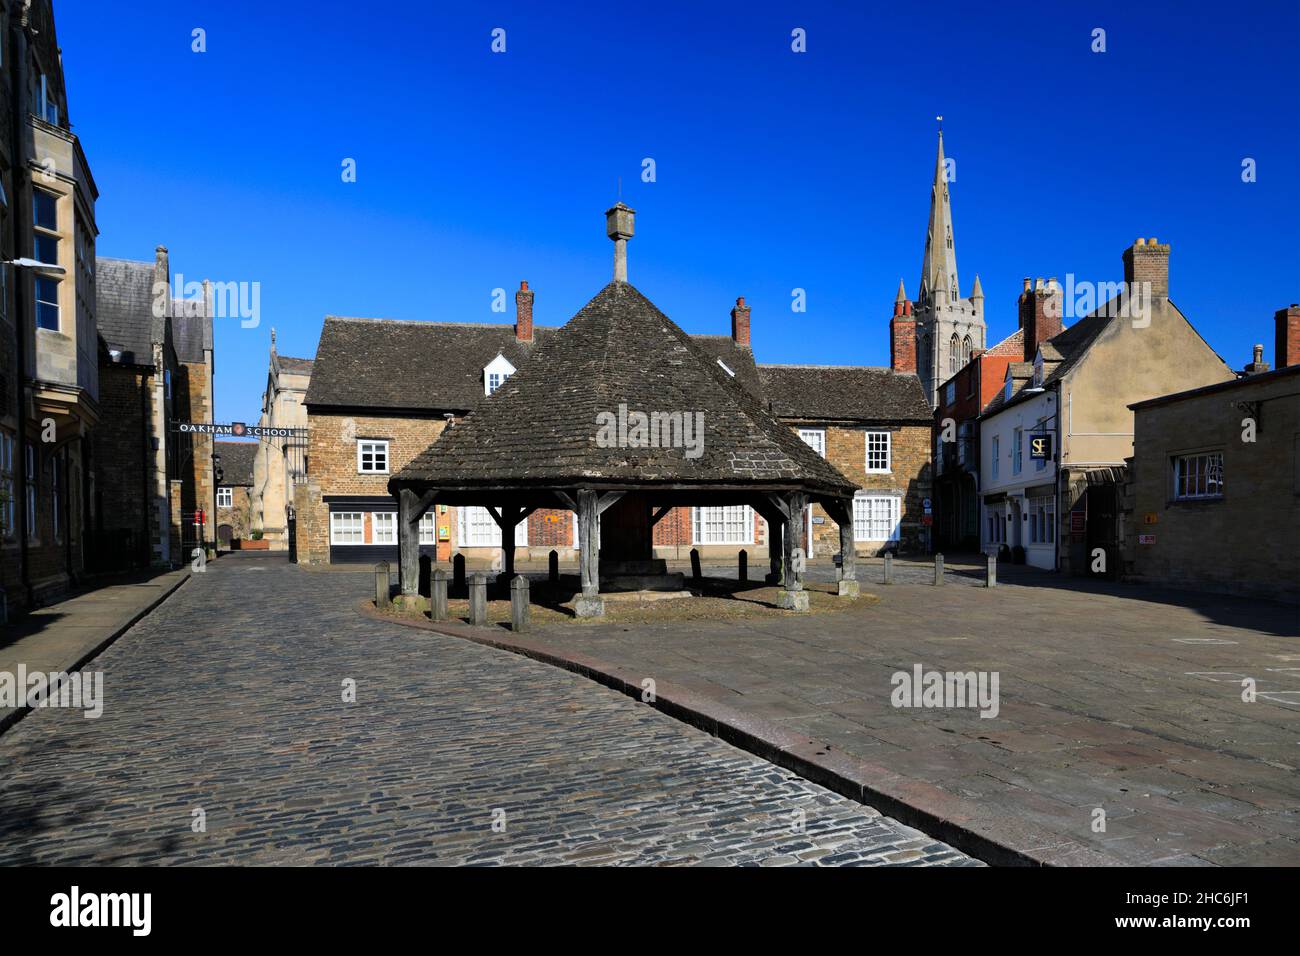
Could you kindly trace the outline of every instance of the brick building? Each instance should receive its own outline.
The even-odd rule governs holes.
[[[1130,515],[1125,534],[1126,576],[1136,581],[1300,602],[1300,415],[1300,306],[1278,311],[1275,358],[1280,368],[1269,372],[1258,354],[1244,377],[1132,403],[1135,421],[1126,510]]]
[[[168,249],[159,245],[153,262],[98,258],[97,308],[99,320],[101,401],[109,413],[95,437],[97,471],[91,534],[95,567],[100,571],[133,567],[174,567],[186,562],[201,533],[193,521],[196,510],[215,516],[216,504],[211,437],[179,432],[177,422],[210,421],[213,407],[213,342],[210,298],[191,300],[172,299]],[[201,532],[206,545],[213,543],[211,520]]]
[[[86,573],[86,530],[92,517],[95,462],[89,445],[100,418],[95,322],[95,204],[99,194],[79,139],[72,130],[52,6],[47,0],[0,7],[0,220],[0,376],[0,591],[7,606],[33,606],[54,597]]]
[[[254,485],[255,460],[263,443],[217,440],[215,444],[217,484],[216,494],[215,527],[218,550],[230,550],[233,542],[248,539],[254,527],[252,493]]]

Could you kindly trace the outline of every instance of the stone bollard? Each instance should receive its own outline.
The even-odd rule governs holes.
[[[422,554],[419,558],[419,570],[417,592],[420,596],[430,597],[430,587],[432,562],[429,555]]]
[[[698,549],[693,548],[690,553],[690,560],[693,580],[698,583],[702,577],[700,555]]]
[[[454,593],[459,594],[464,592],[466,588],[466,571],[465,558],[463,554],[458,552],[454,555],[452,560],[453,574],[452,586]]]
[[[469,623],[476,626],[486,626],[488,622],[487,605],[487,575],[480,572],[472,575],[469,584]]]
[[[529,581],[524,575],[518,575],[510,583],[512,629],[513,633],[523,633],[529,629],[530,602],[529,597]]]
[[[934,574],[934,585],[939,586],[944,584],[944,558],[942,553],[936,553],[935,557]]]
[[[548,579],[551,584],[558,584],[559,578],[559,558],[557,550],[550,550],[548,558]]]
[[[388,562],[380,562],[374,566],[375,578],[375,604],[378,609],[385,610],[391,607],[390,582],[390,566]]]
[[[446,620],[448,616],[448,576],[446,571],[442,569],[435,569],[432,574],[431,580],[430,611],[431,620],[437,621]]]
[[[883,577],[882,584],[891,585],[894,583],[893,563],[893,556],[892,552],[886,551],[883,558]]]
[[[748,555],[746,550],[742,549],[738,555],[738,582],[745,583],[748,579]]]
[[[987,555],[986,587],[990,588],[997,585],[997,554],[994,552]]]

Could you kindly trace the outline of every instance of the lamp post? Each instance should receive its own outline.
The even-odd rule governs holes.
[[[66,268],[56,264],[42,262],[31,258],[21,257],[16,259],[0,261],[0,265],[9,265],[19,268],[27,268],[43,274],[61,276],[66,274]]]

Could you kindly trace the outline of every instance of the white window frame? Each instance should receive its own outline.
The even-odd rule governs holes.
[[[436,514],[432,508],[422,515],[419,522],[419,545],[437,545],[437,537]]]
[[[1055,505],[1054,498],[1049,495],[1032,497],[1028,501],[1028,507],[1030,518],[1030,544],[1045,545],[1055,544]]]
[[[895,495],[879,495],[859,492],[854,497],[853,508],[854,540],[864,542],[889,543],[898,542],[901,537],[901,499]],[[885,527],[889,525],[889,529],[884,536],[873,536],[873,533]]]
[[[1173,486],[1173,500],[1180,501],[1213,500],[1223,498],[1224,491],[1223,452],[1214,450],[1174,456],[1171,462]],[[1194,491],[1187,492],[1188,483],[1194,483]]]
[[[752,509],[747,505],[728,505],[708,507],[693,507],[691,517],[692,543],[699,545],[745,545],[754,543],[754,519]]]
[[[865,471],[869,474],[888,474],[892,472],[892,432],[875,430],[865,432]],[[873,453],[879,458],[880,453],[879,440],[882,435],[884,439],[884,467],[872,466]],[[877,447],[873,448],[873,437],[877,440]]]
[[[216,506],[219,508],[233,508],[233,486],[218,486],[216,493]]]
[[[396,512],[389,512],[371,512],[371,518],[372,536],[371,543],[378,545],[388,545],[395,546],[398,542],[397,516]]]
[[[357,546],[365,544],[364,521],[364,513],[360,511],[350,512],[330,512],[330,544],[341,546]]]
[[[992,479],[996,481],[999,477],[1000,465],[1000,435],[994,435],[991,439],[991,463]]]
[[[457,510],[457,547],[500,547],[500,528],[486,508],[478,506],[459,506]],[[526,519],[519,522],[515,528],[515,547],[524,547],[528,546],[527,524]]]
[[[799,437],[822,458],[826,457],[826,429],[818,429],[800,428],[798,431]]]
[[[380,439],[358,438],[356,448],[357,474],[389,474],[390,464],[390,440]],[[383,468],[374,467],[376,463],[376,450],[382,446]],[[370,449],[368,453],[371,459],[371,467],[366,468],[364,460],[367,446]]]
[[[1021,427],[1017,427],[1012,429],[1012,475],[1014,476],[1022,474],[1023,458],[1023,431]]]
[[[515,373],[516,369],[501,353],[483,369],[484,394],[489,396],[499,389],[509,377]]]

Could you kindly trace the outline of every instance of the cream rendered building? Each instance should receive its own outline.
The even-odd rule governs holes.
[[[297,447],[295,439],[271,438],[259,442],[254,464],[253,485],[250,491],[251,530],[260,531],[272,550],[289,550],[288,515],[293,499],[293,481],[299,472],[305,473],[305,447]],[[258,426],[266,428],[308,428],[307,412],[303,402],[309,384],[313,364],[312,360],[279,355],[276,349],[275,332],[272,328],[268,379]]]

